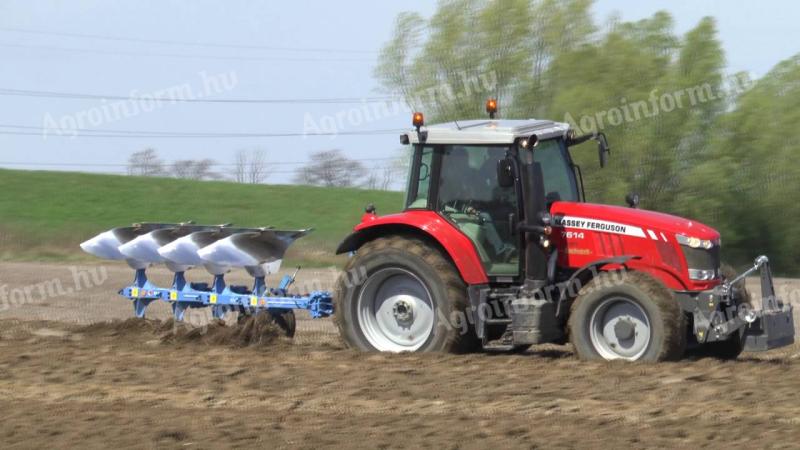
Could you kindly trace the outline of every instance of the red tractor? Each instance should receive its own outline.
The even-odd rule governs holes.
[[[752,268],[738,277],[720,268],[720,234],[713,228],[691,220],[638,208],[638,197],[627,196],[628,207],[586,203],[580,168],[571,160],[571,148],[590,140],[597,142],[601,168],[610,152],[603,133],[578,136],[567,124],[541,120],[495,120],[496,101],[486,102],[491,119],[453,122],[425,127],[422,114],[414,113],[414,129],[400,136],[402,143],[414,146],[404,212],[380,217],[370,205],[354,230],[336,250],[352,256],[334,291],[337,326],[347,345],[365,351],[465,352],[484,349],[512,351],[543,343],[570,341],[579,358],[655,361],[679,359],[690,346],[720,358],[735,358],[744,350],[766,350],[794,343],[792,307],[776,298],[767,257],[759,257]],[[744,277],[757,271],[761,272],[762,310],[753,310],[744,287]]]

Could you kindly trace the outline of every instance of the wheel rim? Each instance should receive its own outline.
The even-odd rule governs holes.
[[[637,360],[646,352],[650,344],[652,334],[649,319],[645,311],[637,302],[625,297],[613,297],[605,300],[596,308],[591,317],[589,327],[591,343],[596,351],[604,358],[608,360],[620,359],[631,360]]]
[[[388,268],[377,271],[368,278],[360,292],[357,304],[357,312],[360,329],[367,340],[376,350],[389,352],[416,351],[427,341],[433,331],[434,321],[434,308],[430,293],[424,283],[415,274],[400,268]]]

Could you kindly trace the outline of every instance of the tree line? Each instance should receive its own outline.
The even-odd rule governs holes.
[[[745,73],[728,73],[714,18],[706,17],[684,35],[676,34],[672,15],[663,11],[643,20],[628,22],[613,17],[600,23],[591,13],[592,0],[443,0],[429,19],[411,11],[398,15],[393,36],[383,47],[375,74],[386,93],[403,96],[415,109],[425,112],[427,123],[485,117],[486,93],[470,89],[464,77],[489,76],[495,80],[501,118],[544,118],[568,123],[583,132],[603,131],[608,137],[612,151],[611,165],[600,171],[595,150],[588,144],[573,149],[573,156],[582,169],[589,201],[623,205],[626,193],[639,193],[642,207],[693,218],[719,229],[723,236],[723,257],[735,264],[744,264],[761,252],[769,255],[780,272],[800,273],[800,204],[796,200],[800,178],[797,138],[791,132],[800,112],[800,55],[782,62],[755,81]]]
[[[233,164],[222,164],[210,159],[187,159],[166,163],[152,147],[131,153],[127,163],[127,174],[133,176],[171,177],[182,179],[201,180],[226,180],[240,183],[259,184],[267,182],[270,176],[277,172],[286,173],[285,166],[270,164],[265,151],[260,149],[236,151]],[[388,190],[401,188],[398,183],[404,181],[407,168],[406,151],[398,152],[397,157],[384,159],[379,165],[369,166],[362,162],[348,157],[340,150],[334,149],[315,152],[310,155],[308,162],[295,169],[291,169],[293,182],[299,184],[329,187],[358,187],[375,190]]]

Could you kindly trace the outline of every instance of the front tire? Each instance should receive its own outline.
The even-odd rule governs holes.
[[[411,352],[449,352],[458,353],[476,350],[477,340],[467,316],[468,302],[466,286],[452,263],[434,246],[418,238],[399,236],[380,237],[364,244],[350,261],[336,284],[334,299],[336,315],[334,319],[346,346],[364,351]]]
[[[578,356],[586,360],[621,360],[653,362],[679,359],[686,349],[686,319],[678,303],[668,289],[661,283],[647,274],[636,272],[606,272],[596,277],[580,291],[573,305],[569,321],[570,340]]]

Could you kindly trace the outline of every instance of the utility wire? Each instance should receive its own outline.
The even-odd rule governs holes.
[[[134,42],[184,46],[230,48],[234,48],[256,50],[263,50],[316,53],[321,52],[351,53],[358,54],[365,54],[378,53],[374,50],[330,48],[284,47],[241,44],[179,41],[169,40],[138,38],[79,33],[47,31],[8,27],[0,27],[0,31],[39,35],[67,37],[85,39]]]
[[[176,98],[167,96],[147,98],[139,97],[129,97],[114,95],[75,93],[0,88],[0,96],[20,96],[54,98],[103,100],[146,101],[158,100],[177,103],[259,103],[276,104],[280,103],[291,104],[332,104],[355,103],[375,103],[396,100],[397,97],[388,96],[378,97],[367,97],[359,98],[355,97],[323,98],[255,98],[233,99],[198,99]]]
[[[271,163],[267,162],[265,165],[268,174],[296,174],[304,170],[305,167],[274,169],[270,169]],[[53,165],[48,166],[42,165],[31,164],[30,167],[41,167],[37,170],[47,170],[51,169],[56,170],[61,167],[67,167],[71,169],[65,171],[79,171],[83,168],[89,168],[93,166],[85,165],[75,165],[71,166]],[[111,174],[118,175],[132,175],[126,170],[102,170],[100,171],[92,171],[87,173]],[[381,165],[367,168],[372,171],[388,169],[399,170],[400,167],[392,165]],[[162,168],[164,176],[169,177],[172,165],[167,162]],[[0,168],[3,168],[2,165],[13,165],[0,162]],[[128,165],[119,165],[113,167],[126,167]],[[25,170],[23,169],[15,169],[18,170]],[[309,164],[308,162],[303,164]]]
[[[149,137],[174,136],[180,137],[189,136],[228,137],[249,137],[272,136],[284,137],[288,135],[310,136],[315,135],[321,135],[325,136],[344,133],[353,134],[364,134],[368,135],[401,132],[404,130],[396,129],[352,131],[344,131],[340,133],[256,133],[216,132],[186,131],[161,131],[129,130],[111,129],[95,130],[87,128],[64,129],[58,128],[27,125],[20,125],[0,124],[0,128],[9,128],[13,131],[20,130],[32,130],[40,132],[61,133],[65,132],[86,133],[143,135]]]
[[[148,175],[137,175],[129,173],[128,171],[115,170],[113,171],[99,171],[85,172],[88,173],[122,175],[146,176]],[[294,169],[286,170],[269,170],[267,175],[280,174],[297,174],[298,172],[303,170],[303,168],[299,168],[295,170]],[[376,170],[381,170],[385,168],[389,169],[394,168],[391,166],[382,167],[370,168]],[[163,174],[164,177],[169,177],[170,173],[168,167]],[[62,171],[65,172],[70,172],[81,171],[79,170],[74,170],[70,171]],[[12,170],[25,170],[23,169],[9,169]],[[46,168],[42,169],[37,170],[49,170]]]
[[[191,139],[200,138],[267,138],[290,137],[296,137],[339,136],[359,136],[389,134],[402,132],[400,130],[376,130],[372,132],[340,132],[318,133],[289,133],[253,134],[224,134],[204,135],[200,134],[172,135],[116,134],[78,134],[74,135],[60,134],[51,134],[47,136],[73,138],[130,138],[134,139],[149,138],[187,138]],[[43,132],[0,131],[0,135],[29,136],[42,136]]]
[[[321,58],[317,57],[301,58],[270,56],[244,56],[183,54],[167,53],[141,52],[122,50],[104,50],[84,48],[62,47],[43,45],[13,44],[9,43],[0,43],[0,47],[55,51],[63,52],[97,54],[116,56],[122,55],[128,56],[164,57],[171,58],[194,59],[205,59],[247,61],[288,62],[306,62],[325,63],[329,62],[333,63],[348,62],[374,62],[374,58]]]
[[[333,136],[365,136],[400,133],[405,130],[397,129],[388,129],[353,131],[327,132],[306,132],[264,133],[214,133],[192,132],[172,132],[129,130],[105,130],[71,129],[65,130],[58,128],[46,128],[40,127],[0,124],[0,128],[8,128],[12,130],[0,130],[0,135],[39,136],[45,134],[49,136],[64,137],[127,138],[259,138]]]
[[[59,167],[92,167],[97,168],[108,167],[112,168],[119,167],[128,167],[129,164],[123,163],[87,163],[31,162],[7,161],[0,161],[0,165],[13,166],[29,166],[42,167],[46,166]],[[278,162],[265,161],[265,166],[282,165],[305,165],[310,163],[310,161],[276,161]],[[368,161],[394,161],[398,158],[388,157],[381,158],[358,158],[359,162]],[[208,164],[215,167],[236,167],[239,163],[227,163],[212,161]],[[163,164],[168,166],[176,163],[180,163],[181,160],[163,161]]]

